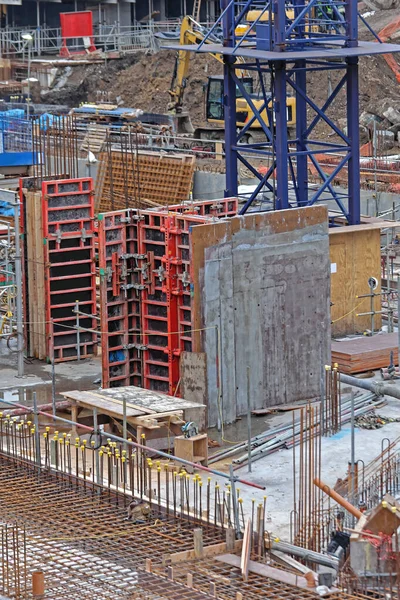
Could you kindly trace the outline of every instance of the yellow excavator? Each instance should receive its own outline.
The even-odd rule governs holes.
[[[195,133],[196,137],[203,139],[218,139],[223,137],[224,129],[224,83],[222,75],[208,77],[207,84],[205,89],[206,99],[206,119],[208,123],[217,127],[198,128],[194,131],[189,115],[183,112],[183,99],[190,67],[191,52],[179,49],[176,61],[171,86],[169,91],[170,101],[168,105],[168,111],[178,116],[178,133]],[[182,21],[180,32],[180,45],[185,46],[193,44],[198,44],[206,37],[202,27],[191,16],[186,16]],[[237,85],[236,92],[236,112],[237,126],[242,127],[254,117],[253,110]],[[254,92],[254,83],[252,78],[244,68],[241,72],[241,81],[246,91],[251,97],[252,102],[257,110],[261,110],[264,105],[264,98]],[[296,101],[294,97],[287,97],[287,116],[288,130],[296,126]],[[258,138],[257,133],[264,139],[261,125],[256,118],[250,127],[247,141],[252,141]],[[263,121],[268,125],[268,115],[265,107],[261,114]],[[211,55],[223,65],[223,58],[218,52]],[[206,43],[218,43],[217,39],[207,38]],[[244,59],[238,55],[236,61],[245,64]],[[272,97],[268,108],[272,110]]]

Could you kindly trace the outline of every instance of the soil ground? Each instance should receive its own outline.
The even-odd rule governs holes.
[[[72,68],[64,86],[59,89],[53,89],[44,96],[46,102],[76,106],[81,102],[94,101],[98,98],[98,91],[109,93],[111,102],[119,100],[125,106],[142,109],[147,112],[166,113],[169,100],[168,91],[170,87],[175,64],[176,52],[172,50],[162,50],[154,54],[137,53],[118,60],[111,60],[103,65],[76,66]],[[394,75],[382,56],[360,58],[360,113],[365,111],[380,115],[383,109],[383,104],[392,101],[395,106],[398,102],[399,86]],[[192,54],[189,75],[184,100],[184,109],[190,113],[193,124],[199,126],[205,125],[205,100],[204,87],[210,75],[222,74],[222,65],[211,56]],[[311,98],[319,107],[326,101],[329,88],[334,89],[342,74],[342,69],[308,74],[308,90]],[[398,18],[398,9],[379,11],[367,18],[370,25],[378,32],[393,19]],[[345,89],[341,90],[327,114],[336,121],[345,118]],[[363,24],[360,24],[360,39],[373,40],[372,35]],[[320,125],[319,134],[329,137],[332,131],[327,125]],[[65,75],[65,70],[60,70],[59,76]],[[390,126],[389,122],[382,126]]]

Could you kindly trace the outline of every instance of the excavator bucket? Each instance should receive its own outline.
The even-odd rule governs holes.
[[[176,115],[176,122],[177,134],[193,134],[194,132],[194,128],[191,121],[190,115],[187,113],[181,113]]]

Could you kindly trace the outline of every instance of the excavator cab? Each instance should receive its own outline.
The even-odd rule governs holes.
[[[207,121],[221,124],[222,126],[224,123],[224,81],[223,76],[212,76],[208,78],[206,94],[206,117]],[[250,77],[243,77],[242,82],[248,93],[253,94],[253,79]],[[241,111],[237,104],[237,114],[236,119],[238,124],[244,123],[248,115],[248,110]],[[242,98],[242,94],[238,86],[236,88],[236,98]]]

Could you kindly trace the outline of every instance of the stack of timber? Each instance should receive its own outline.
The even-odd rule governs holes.
[[[189,199],[195,165],[195,156],[180,154],[167,155],[162,153],[140,151],[136,153],[111,151],[100,155],[100,163],[96,183],[96,213],[127,208],[141,208],[180,203]]]
[[[340,372],[349,374],[360,373],[378,369],[388,367],[390,363],[391,352],[393,352],[393,358],[394,364],[398,365],[398,337],[397,333],[383,333],[377,335],[347,340],[338,342],[336,341],[332,342],[332,362],[337,363],[339,367]]]

